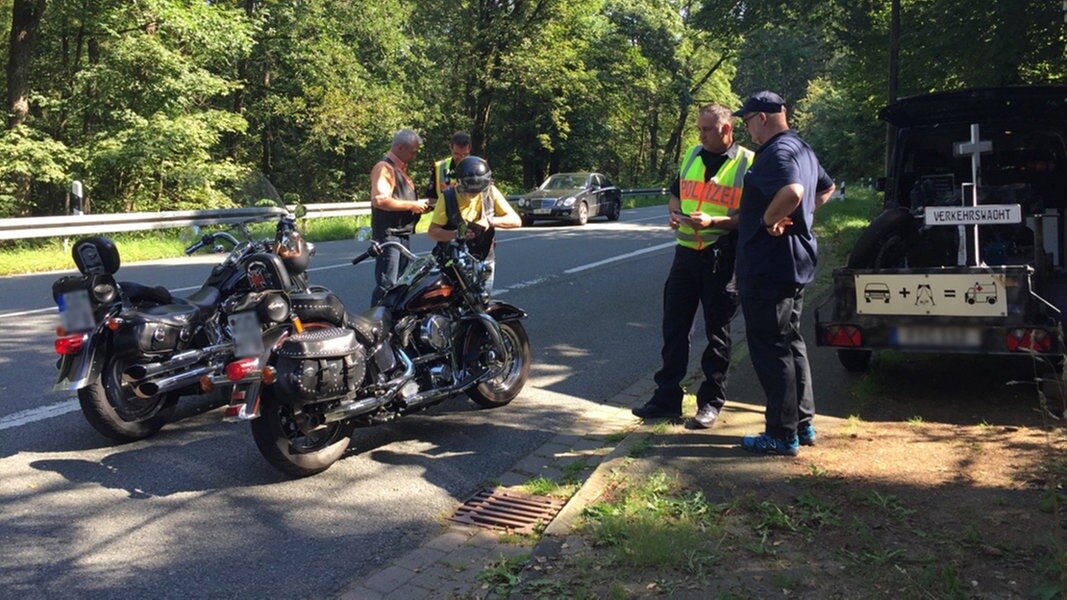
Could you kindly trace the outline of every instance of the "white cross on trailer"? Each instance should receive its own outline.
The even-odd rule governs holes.
[[[976,317],[998,317],[1007,315],[1006,276],[1000,273],[964,274],[944,274],[932,275],[926,274],[855,274],[856,313],[863,315],[910,315]]]

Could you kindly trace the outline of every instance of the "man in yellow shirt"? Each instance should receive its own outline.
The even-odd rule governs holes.
[[[495,228],[521,228],[521,218],[492,183],[492,173],[486,161],[476,156],[467,156],[456,166],[456,185],[443,192],[443,201],[437,202],[434,208],[428,233],[430,238],[439,242],[448,242],[454,239],[460,224],[466,221],[468,247],[472,255],[492,265],[495,263]],[[496,274],[491,272],[486,285],[487,290],[491,291]]]

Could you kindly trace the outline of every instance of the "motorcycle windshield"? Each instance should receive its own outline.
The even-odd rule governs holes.
[[[405,270],[397,280],[396,286],[409,286],[424,273],[429,271],[436,267],[435,260],[431,255],[427,254],[422,256],[417,259],[410,262]]]

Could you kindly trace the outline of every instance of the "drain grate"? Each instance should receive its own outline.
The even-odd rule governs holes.
[[[494,488],[487,490],[483,490],[459,507],[450,520],[461,523],[470,524],[491,529],[521,533],[534,533],[534,529],[538,524],[548,522],[564,507],[565,501],[561,499],[525,494],[502,488]]]

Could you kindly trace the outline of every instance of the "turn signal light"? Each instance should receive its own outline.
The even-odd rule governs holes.
[[[120,318],[114,317],[109,319],[106,323],[107,328],[112,331],[116,331],[120,328],[124,321]]]
[[[81,352],[82,348],[87,336],[82,334],[78,334],[57,338],[54,343],[55,352],[60,355],[75,355]]]
[[[857,347],[862,346],[862,333],[859,327],[848,325],[828,325],[823,331],[823,337],[824,345],[843,347]]]
[[[208,393],[212,391],[214,384],[211,379],[211,375],[202,375],[199,380],[199,386],[202,393]]]
[[[268,385],[272,385],[276,381],[277,377],[277,372],[275,368],[271,366],[265,366],[261,371],[261,379],[264,384]]]
[[[227,365],[225,371],[228,380],[235,382],[240,381],[257,369],[258,358],[252,358],[245,358],[232,362]]]
[[[60,325],[56,327],[55,331],[56,337],[65,337],[67,336],[67,332],[65,328],[61,325]]]
[[[1027,352],[1031,351],[1040,353],[1049,351],[1052,346],[1052,336],[1047,330],[1041,329],[1013,329],[1008,332],[1005,337],[1006,345],[1009,351],[1016,352]]]

